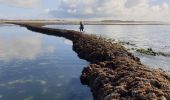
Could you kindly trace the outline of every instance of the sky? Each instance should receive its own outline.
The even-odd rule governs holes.
[[[156,21],[170,21],[170,0],[0,0],[0,19],[68,19],[89,20],[105,20],[109,19],[116,20],[135,20]]]

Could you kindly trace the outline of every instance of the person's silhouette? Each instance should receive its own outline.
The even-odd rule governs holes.
[[[81,33],[82,31],[83,33],[84,27],[84,26],[81,20],[80,22],[80,28],[79,28]]]

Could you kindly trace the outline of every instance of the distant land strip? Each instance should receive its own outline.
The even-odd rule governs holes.
[[[100,21],[84,21],[82,22],[86,25],[170,25],[170,23],[166,22],[154,21],[129,21],[113,20],[104,20]],[[60,25],[79,25],[79,22],[81,21],[75,20],[0,20],[0,23],[20,23],[32,25],[37,25],[41,26],[48,25],[55,25],[53,24]]]

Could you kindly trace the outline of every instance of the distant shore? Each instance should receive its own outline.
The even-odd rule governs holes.
[[[73,20],[0,20],[0,24],[5,23],[11,23],[26,24],[40,26],[48,25],[52,25],[56,24],[57,25],[79,25],[79,22],[81,21]],[[163,22],[153,21],[128,21],[112,20],[104,20],[100,21],[84,21],[82,22],[86,25],[170,25],[170,23]]]

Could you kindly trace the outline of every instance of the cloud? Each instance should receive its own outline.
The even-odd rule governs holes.
[[[34,7],[40,4],[41,0],[0,0],[1,3],[5,3],[9,5],[20,7],[29,8],[30,7]]]
[[[151,0],[60,0],[60,5],[55,9],[48,9],[48,12],[46,9],[46,13],[56,18],[70,18],[91,19],[95,18],[104,19],[110,18],[108,19],[114,19],[133,20],[164,20],[164,21],[169,19],[170,17],[170,8],[168,3],[166,2],[162,2],[157,4],[153,4],[149,1]]]

